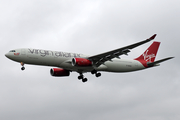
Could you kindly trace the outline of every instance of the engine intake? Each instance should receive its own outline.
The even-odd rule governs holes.
[[[59,76],[57,77],[64,76],[69,76],[70,74],[71,73],[67,70],[66,70],[59,68],[53,68],[50,70],[50,74],[53,76]]]
[[[92,66],[92,61],[89,60],[84,58],[73,58],[72,61],[72,65],[75,66],[85,67],[88,66]]]

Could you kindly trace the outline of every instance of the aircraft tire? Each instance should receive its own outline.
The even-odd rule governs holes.
[[[95,70],[91,71],[91,74],[96,74],[97,72],[98,71]]]
[[[96,77],[100,77],[101,75],[101,73],[97,73],[96,76]]]
[[[22,67],[21,70],[25,70],[25,67]]]
[[[83,78],[85,79],[82,79],[82,82],[87,82],[87,78]]]

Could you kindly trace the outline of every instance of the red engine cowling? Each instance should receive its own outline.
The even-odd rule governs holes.
[[[85,67],[88,66],[92,66],[92,61],[89,60],[84,58],[73,58],[72,61],[72,65],[75,66]]]
[[[71,73],[67,70],[66,70],[59,68],[53,68],[50,70],[50,74],[53,76],[60,76],[58,77],[63,76],[69,76],[70,74]]]

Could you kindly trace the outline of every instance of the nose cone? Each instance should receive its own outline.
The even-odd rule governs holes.
[[[9,52],[5,54],[6,57],[11,60],[16,61],[19,59],[19,53]]]
[[[5,56],[8,57],[8,53],[6,53]]]
[[[10,58],[10,54],[8,53],[7,53],[4,55],[8,58]]]

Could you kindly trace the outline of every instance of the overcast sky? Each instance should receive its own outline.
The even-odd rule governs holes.
[[[168,0],[164,1],[160,0],[98,0],[20,0],[0,0],[0,40],[1,58],[0,67],[0,119],[5,120],[96,120],[180,120],[180,114],[180,50],[179,46],[180,42],[180,0]],[[109,73],[103,72],[101,77],[97,78],[89,73],[85,74],[89,82],[83,83],[77,79],[78,74],[74,72],[68,77],[55,78],[50,75],[50,67],[26,65],[26,71],[20,71],[21,67],[19,63],[14,62],[6,58],[4,54],[13,49],[20,48],[32,48],[71,52],[93,55],[122,47],[148,38],[157,32],[156,41],[160,41],[161,45],[157,55],[156,59],[161,59],[166,57],[175,56],[174,59],[164,62],[158,67],[136,72],[126,73]],[[121,58],[132,59],[138,57],[153,42],[151,42],[132,50],[129,56],[121,56]]]

